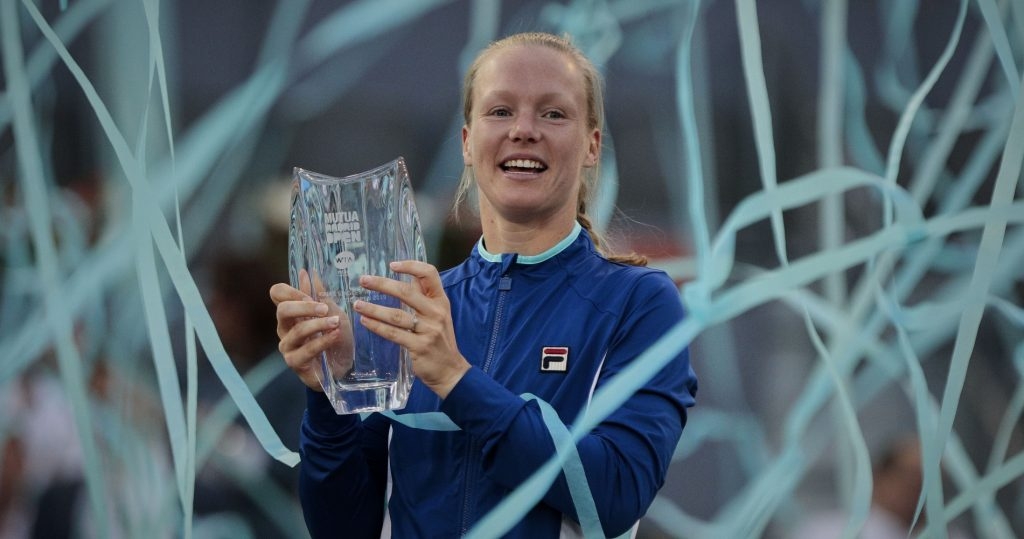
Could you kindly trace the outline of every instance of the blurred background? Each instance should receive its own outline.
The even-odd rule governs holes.
[[[449,210],[460,172],[461,76],[475,54],[490,41],[518,31],[567,32],[606,74],[607,123],[598,219],[619,251],[638,250],[675,278],[691,317],[676,344],[689,346],[702,387],[666,484],[639,529],[638,537],[833,537],[886,520],[906,537],[925,491],[915,534],[958,537],[1024,537],[1024,308],[1024,204],[1019,193],[1024,124],[1018,122],[1024,9],[1020,2],[717,0],[442,1],[0,0],[0,421],[0,537],[302,537],[306,534],[295,494],[297,437],[305,396],[278,354],[269,285],[286,279],[291,170],[295,166],[340,177],[406,157],[431,262],[444,269],[462,260],[479,235],[470,218],[455,224]]]

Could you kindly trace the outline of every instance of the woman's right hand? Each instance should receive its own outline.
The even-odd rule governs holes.
[[[284,283],[276,283],[270,288],[269,295],[276,306],[277,332],[279,339],[279,349],[287,365],[295,372],[305,385],[316,391],[323,391],[318,375],[320,354],[331,347],[342,345],[345,338],[343,329],[348,328],[347,335],[351,340],[351,324],[347,323],[347,317],[337,308],[332,309],[327,303],[317,302],[312,298],[309,276],[303,269],[299,277],[301,290]]]

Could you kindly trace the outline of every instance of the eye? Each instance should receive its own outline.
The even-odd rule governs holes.
[[[511,112],[507,108],[501,107],[497,107],[491,110],[487,113],[492,116],[503,117],[507,117],[511,116]]]
[[[543,113],[542,117],[549,119],[565,119],[567,115],[558,110],[550,110]]]

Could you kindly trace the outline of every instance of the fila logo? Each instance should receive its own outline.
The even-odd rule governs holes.
[[[542,347],[541,372],[566,372],[568,365],[568,357],[569,351],[568,347]]]

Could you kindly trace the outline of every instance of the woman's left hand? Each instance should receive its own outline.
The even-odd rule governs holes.
[[[455,337],[450,305],[437,270],[434,266],[424,262],[410,260],[392,262],[389,268],[397,273],[413,276],[411,283],[377,276],[364,275],[360,279],[360,285],[367,289],[392,296],[412,309],[412,313],[396,308],[387,307],[364,301],[357,301],[353,306],[360,315],[361,323],[372,332],[407,349],[413,362],[413,371],[418,378],[443,399],[470,368],[469,364],[459,351]]]

